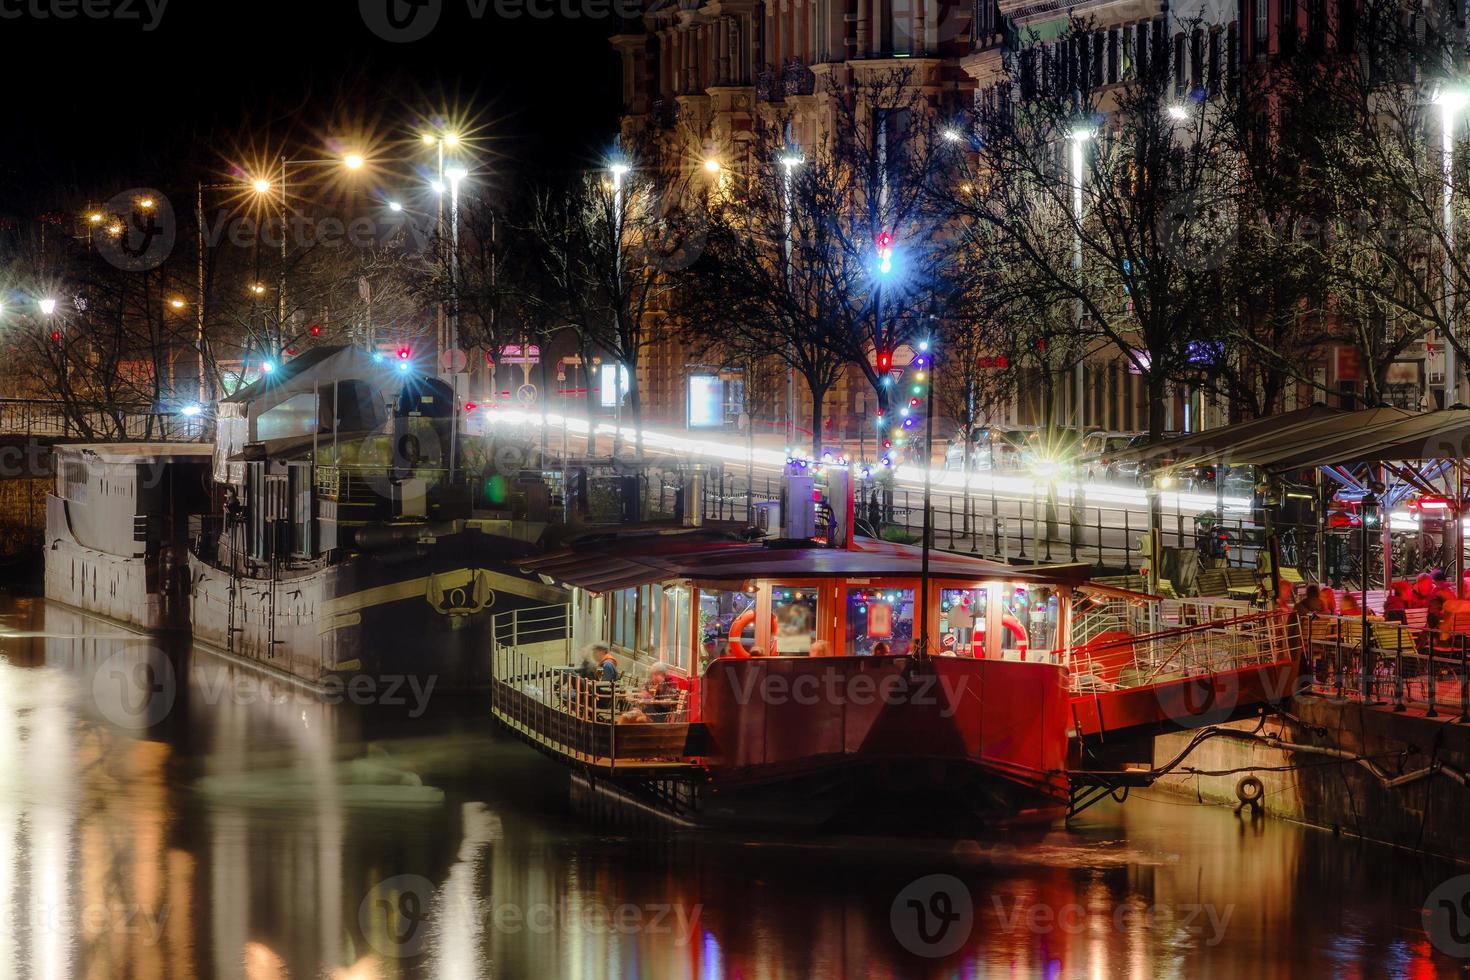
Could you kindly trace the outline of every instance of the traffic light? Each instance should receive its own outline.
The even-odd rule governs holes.
[[[881,373],[886,373],[891,369],[892,363],[892,352],[887,350],[878,350],[876,357],[877,370]]]
[[[402,346],[397,349],[397,356],[399,360],[406,361],[410,359],[412,355],[411,348],[407,346]]]
[[[309,326],[309,335],[314,338],[320,336],[322,332],[320,324],[314,323]]]
[[[887,232],[881,232],[876,239],[879,263],[879,274],[888,274],[892,268],[892,236]]]

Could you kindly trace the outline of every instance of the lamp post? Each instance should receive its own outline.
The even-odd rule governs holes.
[[[1074,224],[1073,272],[1075,284],[1078,294],[1074,301],[1074,329],[1080,336],[1083,313],[1082,290],[1082,234],[1081,229],[1083,202],[1083,171],[1085,146],[1093,138],[1093,130],[1079,126],[1069,134],[1071,146],[1072,192],[1072,216]],[[1085,422],[1085,369],[1083,357],[1079,355],[1074,368],[1074,395],[1073,416],[1075,429],[1081,436]]]
[[[443,195],[446,189],[446,149],[453,150],[460,145],[461,137],[454,131],[436,131],[421,133],[420,140],[421,144],[432,149],[436,157],[435,179],[430,183],[437,196],[436,232],[442,242],[445,235],[444,223],[445,219]],[[436,314],[437,321],[436,325],[437,341],[441,351],[451,349],[451,342],[444,304],[441,299]]]
[[[1432,100],[1441,108],[1442,133],[1443,203],[1444,242],[1442,272],[1442,298],[1447,336],[1444,345],[1444,407],[1448,408],[1458,402],[1458,369],[1454,347],[1451,341],[1453,336],[1454,303],[1452,291],[1454,234],[1453,211],[1454,182],[1453,178],[1454,118],[1470,100],[1470,93],[1460,89],[1444,88]]]
[[[782,170],[783,216],[783,260],[787,289],[790,290],[793,271],[793,243],[792,239],[793,223],[792,187],[795,168],[803,162],[803,157],[793,148],[788,148],[780,158]],[[787,453],[794,453],[796,419],[795,400],[795,367],[788,361],[787,380],[788,435],[787,442]]]
[[[276,336],[271,344],[274,356],[279,356],[285,337],[287,260],[288,256],[287,235],[289,204],[289,176],[291,167],[326,166],[341,166],[352,172],[360,170],[366,165],[366,160],[360,153],[352,152],[336,158],[320,159],[288,159],[283,156],[278,157],[277,164],[279,191],[277,198],[281,224],[280,233]],[[275,189],[275,183],[269,177],[257,176],[250,183],[257,196],[264,198]],[[202,215],[202,199],[199,207]]]
[[[621,336],[622,268],[623,226],[623,180],[632,167],[622,155],[616,155],[609,165],[614,195],[613,229],[614,233],[614,279],[617,301],[613,310],[615,336]],[[613,381],[615,412],[615,421],[613,441],[613,457],[617,456],[622,434],[623,381],[624,371],[621,356],[613,371]],[[635,449],[635,453],[641,454],[641,442]]]
[[[1371,635],[1369,629],[1368,593],[1371,565],[1370,530],[1377,527],[1380,519],[1379,507],[1380,501],[1376,491],[1382,489],[1380,485],[1370,484],[1368,491],[1360,501],[1360,608],[1361,650],[1359,666],[1360,672],[1360,689],[1364,704],[1373,702],[1372,694]]]
[[[919,605],[921,612],[920,632],[916,646],[916,655],[921,661],[929,656],[930,627],[930,551],[933,534],[931,497],[932,469],[932,442],[935,382],[933,376],[935,368],[934,359],[929,341],[920,341],[920,355],[914,360],[920,369],[916,376],[920,383],[927,383],[926,404],[924,467],[924,489],[923,504],[924,512]]]

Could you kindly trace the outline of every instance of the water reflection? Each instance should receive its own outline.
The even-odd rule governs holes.
[[[19,601],[0,613],[0,847],[0,893],[6,896],[0,940],[0,977],[138,976],[155,977],[880,977],[1431,976],[1459,966],[1428,943],[1418,915],[1425,894],[1456,869],[1286,825],[1172,801],[1137,800],[1091,812],[1068,831],[980,843],[926,839],[920,829],[897,838],[756,840],[589,826],[570,812],[565,774],[491,728],[480,703],[434,697],[421,718],[383,705],[324,704],[284,678],[270,678],[207,653],[145,639],[64,609]]]

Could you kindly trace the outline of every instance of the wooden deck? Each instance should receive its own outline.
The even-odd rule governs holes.
[[[701,774],[704,768],[690,759],[698,749],[703,733],[700,725],[687,723],[617,723],[611,719],[611,707],[578,711],[573,705],[559,705],[557,693],[546,695],[553,672],[546,668],[519,676],[492,679],[492,715],[510,730],[547,754],[607,774],[679,776]]]

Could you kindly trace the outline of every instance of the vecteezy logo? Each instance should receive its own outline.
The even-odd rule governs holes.
[[[175,671],[165,652],[157,647],[139,645],[128,647],[112,655],[99,665],[92,678],[93,701],[102,716],[119,727],[136,731],[146,730],[162,721],[173,707],[177,689]]]
[[[158,268],[167,259],[175,243],[177,230],[175,215],[170,201],[156,190],[149,188],[133,188],[113,196],[102,209],[108,220],[93,231],[93,241],[99,254],[112,265],[125,271],[146,272]]]
[[[1470,958],[1470,875],[1459,875],[1446,880],[1433,890],[1426,899],[1421,912],[1426,931],[1433,946],[1448,955],[1460,958]]]
[[[917,955],[932,958],[948,956],[960,948],[970,936],[973,923],[973,901],[967,886],[955,876],[935,873],[915,880],[897,894],[890,909],[890,924],[896,938],[905,949]]]
[[[424,39],[435,27],[443,10],[443,0],[359,0],[360,13],[365,24],[375,35],[390,43],[408,43]]]
[[[430,908],[435,892],[434,884],[422,875],[397,875],[378,883],[360,903],[358,919],[362,934],[375,951],[386,957],[412,957],[421,952],[430,932],[428,921]]]

